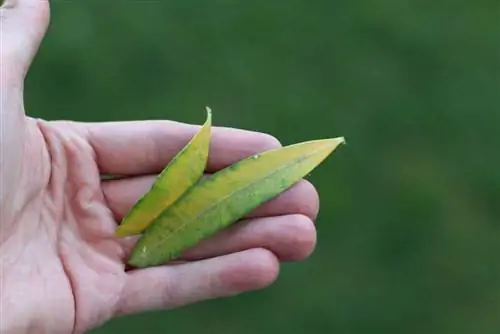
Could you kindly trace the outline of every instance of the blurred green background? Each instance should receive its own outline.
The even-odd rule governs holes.
[[[348,141],[309,177],[320,193],[322,208],[317,223],[319,236],[317,250],[309,261],[284,265],[278,283],[265,290],[228,299],[205,302],[173,311],[157,312],[118,319],[93,332],[97,334],[147,332],[158,333],[341,333],[420,333],[487,334],[500,332],[500,109],[500,0],[424,1],[420,0],[300,1],[173,0],[169,1],[52,1],[52,25],[27,80],[27,112],[34,117],[88,121],[164,118],[199,124],[205,120],[204,105],[212,106],[215,124],[273,133],[284,144],[325,137],[345,135]]]

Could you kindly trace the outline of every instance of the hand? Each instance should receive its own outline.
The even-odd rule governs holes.
[[[313,222],[318,210],[318,195],[310,183],[302,181],[285,193],[254,211],[244,220],[198,245],[184,254],[180,263],[138,270],[126,270],[124,263],[132,246],[113,236],[117,223],[153,182],[155,176],[196,132],[199,126],[166,121],[113,122],[107,123],[52,122],[26,117],[23,105],[23,84],[26,73],[42,39],[49,21],[49,4],[42,0],[6,0],[1,10],[3,47],[1,51],[0,188],[0,333],[82,333],[102,324],[114,317],[148,310],[172,308],[202,300],[227,296],[265,287],[273,283],[279,272],[279,261],[302,260],[309,256],[315,246],[316,234]],[[279,146],[279,142],[269,135],[227,128],[214,128],[207,173],[213,172],[250,155]],[[120,174],[128,177],[120,180],[101,180],[101,174]]]

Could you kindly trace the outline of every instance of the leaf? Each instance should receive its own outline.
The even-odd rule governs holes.
[[[311,141],[271,150],[245,159],[214,174],[210,178],[204,179],[187,191],[179,200],[157,217],[136,244],[129,259],[129,264],[136,267],[148,267],[162,264],[180,255],[183,251],[231,224],[262,204],[278,195],[292,186],[310,172],[318,165],[340,144],[345,142],[343,137]]]
[[[211,111],[207,106],[207,118],[205,123],[189,142],[173,159],[159,175],[149,191],[137,202],[127,214],[116,231],[116,236],[122,237],[139,234],[164,210],[178,199],[192,186],[202,177],[207,163],[210,140],[211,126]]]

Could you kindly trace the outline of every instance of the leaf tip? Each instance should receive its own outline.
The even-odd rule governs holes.
[[[148,252],[148,251],[147,247],[143,246],[138,246],[139,240],[138,242],[132,251],[127,260],[127,265],[128,265],[135,268],[144,268],[155,264],[151,262],[151,260],[147,258]]]
[[[207,122],[210,123],[211,123],[212,113],[212,109],[208,106],[205,107],[205,108],[207,115]]]
[[[322,142],[325,144],[327,144],[327,146],[332,148],[332,150],[336,149],[337,147],[341,145],[346,144],[346,141],[344,137],[342,136],[340,137],[338,137],[320,140],[317,142]]]

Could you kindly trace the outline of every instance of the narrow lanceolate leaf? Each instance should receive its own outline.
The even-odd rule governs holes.
[[[160,214],[144,233],[135,246],[129,260],[129,264],[136,267],[148,267],[162,264],[178,256],[185,250],[193,246],[203,239],[208,237],[238,220],[265,202],[275,197],[293,185],[309,173],[318,165],[340,144],[344,142],[344,138],[334,138],[301,143],[265,152],[243,160],[214,174],[210,178],[204,179],[190,189],[175,203]]]
[[[159,175],[149,191],[136,203],[128,213],[116,231],[117,236],[122,237],[139,234],[164,210],[174,203],[178,199],[203,176],[207,161],[210,141],[211,125],[211,111],[207,107],[207,118],[205,123],[189,142],[173,159]]]

